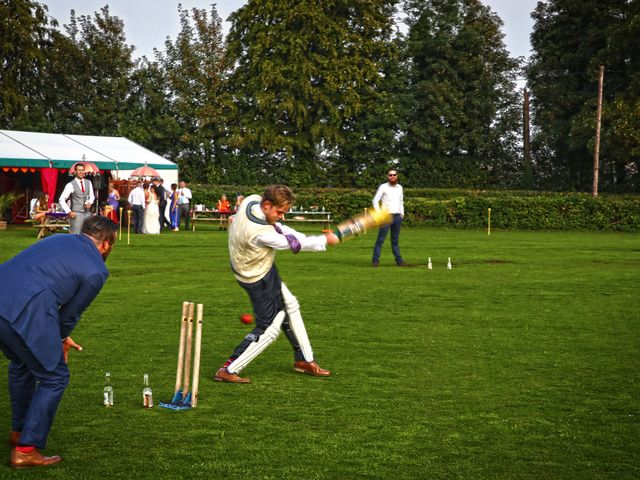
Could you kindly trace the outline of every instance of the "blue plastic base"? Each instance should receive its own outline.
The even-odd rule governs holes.
[[[191,392],[188,392],[186,396],[183,401],[183,395],[182,390],[178,390],[175,394],[171,402],[160,402],[159,405],[160,407],[178,411],[183,410],[192,409],[191,402]]]

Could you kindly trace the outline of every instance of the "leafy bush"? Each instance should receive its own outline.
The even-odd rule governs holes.
[[[11,209],[17,200],[18,200],[24,196],[21,194],[17,194],[13,192],[11,192],[4,194],[0,195],[0,221],[6,221],[10,220],[11,216]]]
[[[491,208],[492,228],[538,230],[544,229],[563,230],[585,229],[590,230],[640,231],[640,197],[626,195],[622,196],[606,195],[594,198],[588,194],[521,191],[500,191],[445,189],[405,189],[405,221],[408,225],[441,227],[446,226],[461,228],[484,228],[487,224],[488,209]],[[370,206],[375,190],[319,188],[295,188],[297,205],[307,208],[313,206],[331,211],[335,220],[339,221],[358,213]],[[214,206],[222,193],[226,193],[232,204],[237,192],[247,195],[261,192],[264,187],[194,185],[192,189],[194,194],[194,203],[203,203],[208,206]]]

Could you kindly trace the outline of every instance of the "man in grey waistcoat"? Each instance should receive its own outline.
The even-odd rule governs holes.
[[[75,167],[75,172],[76,178],[66,185],[59,199],[59,203],[63,210],[68,214],[70,225],[70,233],[75,234],[80,234],[85,220],[91,216],[91,207],[95,199],[92,183],[85,177],[85,165],[81,163],[77,163]],[[69,206],[69,199],[72,206]]]

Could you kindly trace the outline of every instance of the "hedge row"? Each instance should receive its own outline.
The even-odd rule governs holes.
[[[597,230],[640,231],[640,196],[615,196],[607,195],[594,198],[590,195],[578,193],[566,193],[503,191],[471,191],[444,189],[405,189],[405,222],[410,225],[439,227],[448,226],[464,228],[484,228],[487,224],[488,209],[490,208],[492,228],[513,229]],[[340,221],[370,206],[374,190],[301,188],[296,190],[296,204],[307,209],[311,207],[323,208],[332,212],[335,220]],[[239,192],[246,195],[261,192],[261,187],[253,187],[194,185],[192,189],[194,194],[194,202],[214,206],[222,193],[226,193],[232,203]]]

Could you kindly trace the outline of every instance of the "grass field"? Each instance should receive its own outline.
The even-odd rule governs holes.
[[[112,275],[99,296],[84,315],[73,336],[85,351],[70,353],[71,379],[44,453],[62,455],[65,462],[46,471],[13,472],[2,462],[0,478],[64,478],[360,479],[640,479],[640,235],[575,232],[494,232],[451,230],[402,229],[402,253],[413,268],[396,268],[387,242],[379,269],[370,267],[372,233],[321,254],[280,252],[276,260],[283,278],[299,301],[319,364],[335,373],[330,379],[318,379],[294,373],[289,344],[283,335],[242,373],[254,381],[250,386],[214,383],[213,374],[249,329],[237,319],[251,306],[229,271],[225,232],[205,226],[198,231],[132,237],[132,244],[118,243],[107,263]],[[174,383],[181,305],[184,300],[205,304],[199,408],[184,412],[142,408],[142,375],[149,372],[155,400],[170,399]],[[0,262],[36,241],[33,231],[15,227],[0,233]],[[112,372],[116,406],[106,410],[101,403],[104,371]],[[0,388],[0,436],[11,429],[7,386]],[[0,358],[0,378],[6,378],[7,360]],[[2,442],[0,457],[8,459],[10,449]],[[452,258],[453,270],[445,269],[447,257]],[[425,268],[429,255],[435,269]]]

